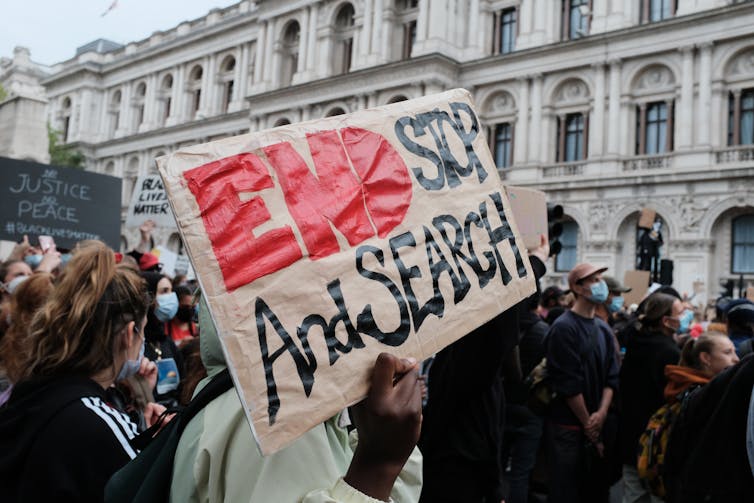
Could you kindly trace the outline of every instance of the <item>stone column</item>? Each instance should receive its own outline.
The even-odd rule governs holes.
[[[364,8],[363,21],[361,33],[360,56],[361,62],[365,61],[370,52],[370,48],[372,44],[373,11],[372,11],[374,0],[364,0]]]
[[[307,49],[307,68],[313,75],[316,71],[316,55],[317,31],[317,22],[319,10],[319,4],[315,3],[310,8]]]
[[[537,15],[533,15],[533,27],[529,41],[530,46],[535,46],[542,45],[545,39],[544,35],[545,31],[546,12],[551,9],[554,2],[546,0],[536,0],[534,11]]]
[[[309,21],[309,8],[303,10],[303,17],[300,26],[298,56],[296,73],[300,73],[304,72],[306,68],[307,44],[308,27]]]
[[[531,111],[530,138],[542,138],[542,84],[543,78],[541,74],[535,74],[532,78],[531,105]],[[529,154],[529,162],[541,162],[540,153],[537,148],[532,148]]]
[[[529,92],[529,81],[528,77],[518,78],[520,102],[516,126],[516,139],[514,147],[514,164],[519,165],[524,164],[527,160],[528,134]]]
[[[609,85],[608,126],[608,142],[607,153],[612,156],[617,156],[620,152],[620,141],[622,124],[620,122],[623,118],[621,111],[620,89],[621,79],[621,64],[619,60],[614,60],[610,62]]]
[[[429,18],[429,0],[419,0],[419,10],[417,22],[417,41],[423,41],[428,38]]]
[[[469,31],[468,42],[471,47],[479,46],[480,41],[478,37],[479,29],[480,9],[479,0],[470,0],[469,15],[469,20],[468,27]]]
[[[240,46],[240,62],[236,66],[237,73],[236,71],[232,100],[229,107],[229,112],[234,112],[243,108],[243,102],[248,91],[248,68],[249,64],[250,48],[248,43],[245,43]]]
[[[268,60],[266,58],[266,51],[268,44],[266,34],[269,29],[269,22],[267,21],[262,24],[257,36],[256,44],[256,57],[253,80],[254,86],[262,82],[264,78],[263,71],[265,66],[269,64]]]
[[[710,108],[712,99],[711,86],[711,67],[712,43],[705,43],[700,46],[699,79],[698,95],[699,97],[698,120],[696,121],[697,129],[697,143],[701,146],[707,146],[710,142]]]
[[[207,117],[209,114],[211,99],[210,93],[213,82],[214,73],[210,67],[210,57],[206,56],[202,61],[202,69],[203,67],[202,75],[200,100],[198,110],[196,115],[202,118]]]
[[[447,26],[448,8],[448,0],[432,0],[429,12],[428,38],[444,41],[448,40]]]
[[[521,25],[518,27],[517,46],[518,49],[528,48],[532,45],[531,41],[532,25],[533,9],[535,0],[522,0],[522,1],[518,10],[518,23]]]
[[[727,109],[727,93],[723,82],[716,82],[712,87],[712,96],[710,110],[711,110],[710,123],[710,136],[709,138],[711,147],[723,147],[727,145],[727,138],[725,133],[728,129],[723,127],[723,123],[727,123],[728,110]]]
[[[279,80],[279,71],[280,67],[279,54],[277,54],[275,50],[276,42],[275,38],[276,34],[277,24],[274,20],[266,22],[266,42],[264,62],[264,75],[263,80],[276,86]]]
[[[156,73],[148,75],[146,83],[146,91],[144,99],[144,119],[142,123],[139,127],[139,131],[146,131],[154,128],[156,122],[157,108],[157,94],[156,92],[158,83]]]
[[[171,92],[171,106],[170,113],[166,121],[165,125],[170,126],[174,125],[182,120],[185,115],[185,99],[186,95],[185,84],[185,65],[180,65],[173,70],[173,86]]]
[[[130,133],[131,117],[131,97],[132,83],[128,82],[122,86],[121,107],[118,131],[116,131],[116,136],[119,137],[124,136]]]
[[[590,131],[590,144],[588,157],[601,157],[604,152],[604,131],[607,125],[605,123],[605,69],[602,63],[593,65],[595,85],[593,116],[589,129]]]
[[[693,46],[688,46],[680,49],[682,53],[682,68],[679,110],[678,119],[676,122],[676,137],[678,140],[675,146],[678,149],[687,149],[692,146],[693,136],[693,124],[694,126],[693,111],[694,100],[693,91],[694,91]]]
[[[92,90],[88,88],[84,88],[81,92],[80,97],[80,113],[77,138],[81,141],[90,141],[92,140],[91,136],[95,126],[94,121],[94,117],[92,111]]]
[[[382,51],[383,25],[384,7],[383,0],[374,0],[374,6],[372,14],[373,27],[371,35],[372,36],[369,54],[377,54],[377,59],[381,59],[385,57]]]

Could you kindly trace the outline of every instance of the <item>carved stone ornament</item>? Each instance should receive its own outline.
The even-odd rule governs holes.
[[[570,79],[560,85],[555,96],[555,102],[558,104],[565,104],[582,102],[589,99],[589,89],[583,81],[576,79]]]
[[[654,91],[663,90],[674,85],[675,83],[675,79],[673,73],[667,67],[659,65],[653,65],[642,72],[637,82],[637,90],[649,90]]]
[[[606,231],[608,221],[612,215],[614,215],[618,212],[619,205],[617,201],[598,201],[590,204],[588,212],[589,225],[593,232],[602,232]]]
[[[500,114],[513,111],[515,106],[514,100],[508,92],[503,91],[495,94],[489,101],[489,108],[488,112],[494,114]]]
[[[732,76],[750,76],[754,75],[754,49],[749,49],[735,57],[729,65],[728,74]]]
[[[679,197],[674,197],[670,198],[669,202],[671,206],[678,209],[679,220],[682,231],[690,232],[697,231],[707,209],[714,204],[717,200],[701,198],[698,196],[685,194]]]

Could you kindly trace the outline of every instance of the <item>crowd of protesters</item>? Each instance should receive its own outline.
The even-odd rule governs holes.
[[[654,285],[637,305],[626,305],[623,295],[630,291],[604,268],[586,263],[575,265],[562,285],[541,288],[550,249],[544,236],[538,249],[528,250],[538,292],[421,363],[382,353],[375,362],[369,394],[364,401],[317,426],[287,448],[267,457],[260,456],[237,393],[232,388],[216,397],[189,422],[176,447],[172,477],[163,481],[172,501],[357,502],[383,501],[445,503],[608,502],[613,487],[619,487],[623,502],[747,501],[754,492],[754,359],[754,303],[746,299],[719,298],[712,311],[692,304],[671,287]],[[146,223],[138,248],[121,255],[99,241],[83,241],[64,254],[52,247],[43,251],[22,240],[0,266],[0,491],[6,501],[102,501],[109,478],[139,454],[137,438],[164,426],[193,396],[227,368],[219,338],[196,282],[162,274],[159,258],[150,252],[152,224]],[[645,462],[646,434],[660,411],[667,411],[660,461]],[[547,400],[533,403],[535,382],[545,386]]]

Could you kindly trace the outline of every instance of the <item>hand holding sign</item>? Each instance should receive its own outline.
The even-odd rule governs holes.
[[[377,358],[372,375],[371,387],[367,398],[351,408],[359,435],[359,441],[352,462],[344,479],[348,484],[373,498],[384,501],[388,499],[394,483],[419,439],[422,413],[421,392],[421,384],[415,360],[401,359],[387,353],[381,353]]]

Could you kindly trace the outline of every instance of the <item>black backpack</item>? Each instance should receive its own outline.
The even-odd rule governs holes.
[[[105,487],[104,501],[110,503],[155,502],[167,502],[169,497],[175,453],[183,431],[191,419],[210,402],[233,387],[233,383],[227,368],[211,380],[191,401],[185,408],[176,412],[176,416],[160,430],[161,421],[132,440],[133,447],[141,450],[137,456],[112,476]]]

